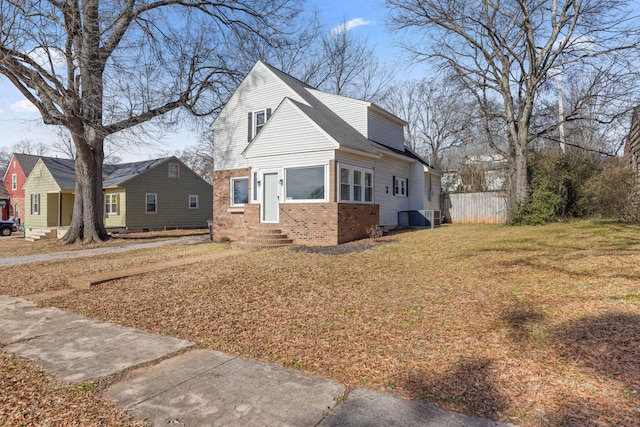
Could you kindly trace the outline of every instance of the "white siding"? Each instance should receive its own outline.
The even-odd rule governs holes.
[[[251,160],[251,165],[253,170],[268,169],[277,169],[295,167],[316,166],[329,164],[330,160],[334,159],[335,150],[328,150],[324,151],[318,151],[311,153],[301,153],[285,154],[277,156],[256,158]]]
[[[336,114],[348,123],[364,136],[368,138],[367,117],[367,110],[369,103],[345,97],[322,92],[315,90],[309,90],[310,93],[318,99]]]
[[[390,156],[384,156],[376,162],[374,181],[375,185],[375,201],[380,207],[380,225],[389,227],[398,225],[398,211],[405,211],[410,209],[410,197],[406,197],[393,195],[393,176],[404,179],[409,177],[410,183],[410,191],[409,195],[411,195],[411,168],[412,164]]]
[[[345,164],[359,168],[368,169],[374,169],[375,165],[375,159],[369,157],[359,156],[351,153],[347,153],[339,151],[336,154],[336,161],[341,164]]]
[[[425,173],[423,164],[416,161],[411,166],[411,175],[409,179],[410,210],[420,210],[425,209],[425,201],[427,200],[428,186],[425,191],[425,185],[428,185],[428,180],[425,181],[427,175]]]
[[[263,64],[258,62],[240,85],[213,123],[211,127],[214,132],[214,166],[216,170],[223,170],[248,167],[248,163],[241,154],[248,144],[248,129],[247,116],[249,112],[270,108],[274,111],[286,96],[301,102],[305,102],[302,98],[276,76]]]
[[[404,150],[404,130],[402,125],[393,122],[370,109],[368,112],[368,128],[367,133],[370,140],[380,143],[399,150]]]
[[[338,147],[337,143],[332,139],[289,101],[285,100],[281,106],[275,111],[267,124],[245,153],[245,157],[254,165],[256,159],[263,157],[284,155],[292,152],[299,153],[307,153],[319,151],[334,150]]]

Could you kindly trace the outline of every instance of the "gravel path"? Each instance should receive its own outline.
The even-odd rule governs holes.
[[[131,251],[139,249],[159,247],[171,244],[180,244],[180,245],[201,243],[209,239],[209,235],[200,235],[196,236],[190,236],[173,239],[145,243],[127,244],[121,246],[117,246],[61,252],[13,257],[0,259],[0,267],[48,261],[73,258],[97,256],[101,255]]]

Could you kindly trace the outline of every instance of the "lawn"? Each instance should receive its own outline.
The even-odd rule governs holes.
[[[212,265],[204,263],[106,283],[86,291],[78,291],[47,303],[103,320],[195,341],[202,347],[275,363],[338,380],[349,388],[364,387],[396,393],[407,398],[427,399],[444,408],[526,426],[549,425],[640,425],[640,227],[588,221],[537,227],[509,227],[493,225],[458,225],[386,236],[378,242],[363,241],[332,248],[292,248],[248,253],[227,258]],[[0,293],[17,294],[9,285],[0,285]],[[46,272],[47,265],[33,267],[33,274]]]

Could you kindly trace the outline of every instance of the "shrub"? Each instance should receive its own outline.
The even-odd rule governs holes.
[[[634,172],[629,166],[614,165],[604,169],[601,173],[597,174],[587,181],[585,188],[584,202],[589,208],[589,213],[602,218],[614,219],[629,222],[640,222],[640,190],[637,186]]]

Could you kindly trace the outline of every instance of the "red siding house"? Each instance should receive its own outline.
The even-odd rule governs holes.
[[[7,211],[8,217],[14,217],[24,222],[25,206],[24,190],[23,186],[28,176],[38,160],[39,156],[23,154],[13,154],[4,176],[3,181],[9,195],[10,200]]]

